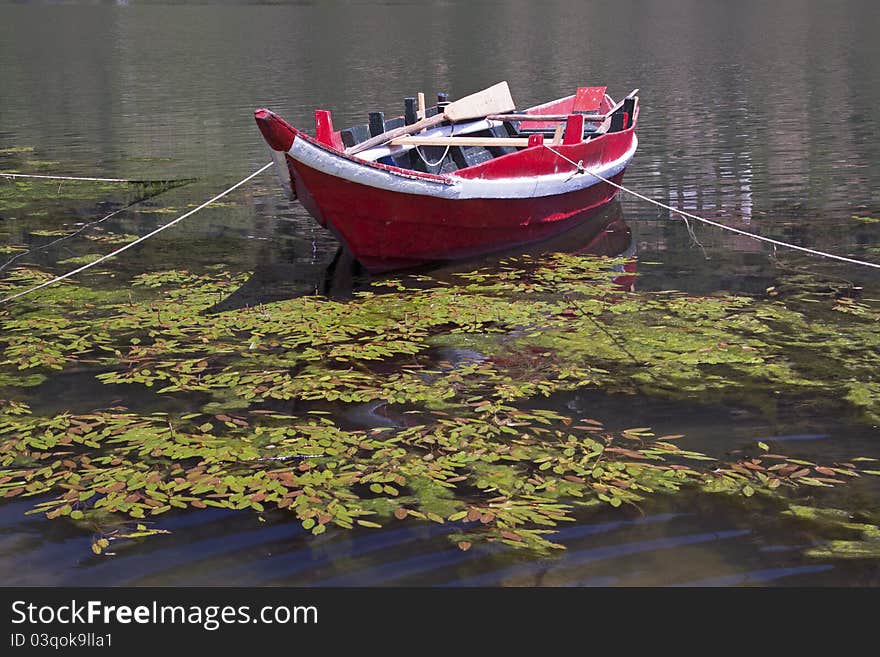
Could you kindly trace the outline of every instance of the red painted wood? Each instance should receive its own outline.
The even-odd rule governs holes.
[[[526,113],[538,115],[545,114],[549,115],[556,114],[571,114],[575,95],[565,97],[530,109]],[[530,121],[528,124],[528,129],[539,130],[554,130],[559,123],[558,121],[534,122]]]
[[[576,96],[573,95],[548,102],[530,109],[527,113],[534,114],[571,114],[575,97]]]
[[[586,92],[581,93],[582,99],[578,102],[578,94],[549,102],[531,109],[527,112],[534,115],[549,114],[570,114],[576,112],[594,111],[586,108],[592,107],[591,96]],[[605,96],[605,87],[578,87],[579,92],[583,89],[589,89],[602,90],[595,110],[599,114],[603,113],[610,109],[611,105]],[[529,122],[529,128],[537,130],[553,130],[559,122],[548,121],[546,122]]]
[[[533,134],[528,136],[528,147],[532,147],[539,146],[543,145],[544,141],[544,134]]]
[[[578,87],[574,100],[572,108],[572,112],[598,112],[605,95],[607,87],[603,86],[599,87]]]
[[[316,126],[315,139],[321,143],[339,150],[345,149],[338,131],[334,131],[331,112],[327,110],[315,110],[315,122]]]
[[[565,131],[563,139],[563,143],[568,145],[580,143],[583,139],[584,121],[583,115],[579,114],[570,114],[567,119]]]
[[[293,143],[298,131],[280,117],[269,110],[265,109],[259,109],[255,111],[255,119],[260,130],[270,147],[275,150],[285,152],[289,150]]]
[[[525,149],[455,172],[456,176],[463,178],[498,179],[522,176],[527,177],[553,174],[571,170],[573,165],[552,154],[546,147]],[[623,156],[632,144],[634,124],[630,129],[615,133],[606,134],[590,140],[570,145],[562,144],[553,147],[556,151],[575,162],[582,160],[587,168],[599,167],[602,163],[615,160]]]

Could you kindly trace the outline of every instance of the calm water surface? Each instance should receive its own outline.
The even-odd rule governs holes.
[[[200,202],[267,162],[267,152],[251,117],[254,107],[267,106],[299,125],[311,127],[313,108],[331,109],[337,126],[365,122],[367,110],[402,111],[402,97],[445,90],[454,98],[506,78],[520,108],[567,94],[582,84],[606,84],[615,98],[641,88],[640,146],[626,184],[652,197],[751,231],[865,260],[880,261],[880,223],[861,223],[852,216],[880,217],[880,49],[876,36],[880,7],[875,1],[702,2],[698,0],[562,2],[375,2],[263,4],[235,2],[187,6],[131,2],[78,4],[0,3],[0,148],[34,146],[21,171],[151,179],[195,177],[198,181],[150,200],[152,210]],[[384,531],[308,535],[288,519],[213,511],[167,517],[163,526],[176,531],[111,558],[92,558],[87,537],[67,524],[24,515],[31,502],[0,503],[0,581],[9,584],[397,584],[626,585],[879,584],[880,564],[806,560],[800,550],[814,538],[779,522],[777,516],[703,495],[653,500],[642,515],[610,509],[563,530],[556,539],[570,548],[563,556],[542,560],[482,547],[463,553],[447,540],[448,527],[401,526]],[[296,205],[283,200],[271,175],[231,196],[231,205],[205,211],[129,254],[114,267],[129,273],[179,267],[199,271],[216,264],[254,275],[234,305],[306,293],[344,291],[351,282],[327,275],[337,244]],[[644,202],[625,197],[609,211],[632,231],[623,247],[642,261],[638,287],[703,293],[724,290],[759,294],[795,270],[829,280],[850,280],[876,299],[880,280],[872,271],[770,250],[751,240],[695,225],[696,245],[682,224]],[[596,417],[612,429],[650,425],[662,433],[686,433],[689,447],[720,454],[761,438],[785,436],[789,455],[827,459],[880,454],[876,428],[781,405],[774,412],[612,396],[586,391],[553,399],[559,410]],[[39,412],[85,411],[103,403],[107,393],[60,379],[28,400]],[[141,235],[172,216],[131,210],[105,225],[110,231]],[[41,243],[28,236],[33,221],[0,212],[0,244]],[[90,246],[72,239],[24,261],[52,268],[57,260],[90,252]],[[878,490],[865,483],[840,494],[877,508]],[[78,209],[68,226],[100,216],[107,203]]]

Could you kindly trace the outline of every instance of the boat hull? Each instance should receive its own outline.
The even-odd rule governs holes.
[[[333,232],[369,271],[378,272],[417,266],[430,262],[470,258],[545,240],[571,229],[604,208],[616,195],[617,189],[601,181],[574,192],[530,198],[486,198],[452,199],[396,192],[364,185],[316,170],[287,156],[298,199],[318,221]],[[625,172],[621,170],[609,179],[619,184]]]

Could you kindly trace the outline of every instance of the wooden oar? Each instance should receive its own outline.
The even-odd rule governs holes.
[[[347,154],[355,154],[373,147],[382,145],[395,138],[411,134],[438,125],[447,120],[454,123],[460,121],[482,118],[487,115],[512,111],[515,107],[506,80],[493,86],[460,99],[446,106],[444,111],[434,116],[425,118],[414,123],[377,135],[346,150]]]
[[[472,146],[495,147],[528,147],[529,138],[482,137],[440,136],[403,136],[392,139],[389,145],[396,146]]]

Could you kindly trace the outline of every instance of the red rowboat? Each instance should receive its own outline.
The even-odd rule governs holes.
[[[406,99],[406,115],[385,122],[381,112],[370,113],[370,124],[335,131],[329,111],[317,109],[315,136],[307,135],[265,108],[255,111],[256,121],[273,154],[280,177],[291,198],[299,200],[315,219],[331,230],[368,270],[378,272],[436,261],[471,257],[548,238],[579,224],[614,198],[617,190],[590,172],[619,183],[638,145],[635,133],[639,111],[636,90],[616,104],[602,87],[580,87],[575,94],[515,113],[511,101],[494,113],[490,102],[463,121],[453,107],[480,94],[447,105],[442,93],[435,107],[416,106],[415,98]]]

